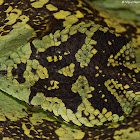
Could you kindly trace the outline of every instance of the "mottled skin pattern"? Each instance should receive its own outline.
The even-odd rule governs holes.
[[[0,102],[1,106],[4,100],[19,99],[12,104],[24,101],[32,107],[40,107],[46,112],[42,116],[38,113],[30,112],[25,105],[21,106],[18,111],[15,109],[9,113],[7,107],[7,102],[2,107],[1,116],[0,138],[7,139],[13,138],[14,139],[78,139],[120,139],[131,138],[131,133],[139,138],[139,110],[135,109],[134,113],[127,119],[125,119],[132,111],[133,107],[139,103],[140,97],[140,69],[137,65],[134,50],[135,45],[139,44],[139,27],[134,24],[122,23],[111,24],[107,17],[99,10],[90,6],[87,2],[79,0],[48,0],[6,1],[1,0],[0,3],[1,8],[0,15],[0,79],[0,89],[7,94],[2,93]],[[44,115],[48,113],[50,116],[54,116],[58,119],[50,118]],[[13,111],[22,113],[22,115],[14,115]],[[6,94],[10,95],[8,98]],[[110,122],[114,123],[109,125]]]

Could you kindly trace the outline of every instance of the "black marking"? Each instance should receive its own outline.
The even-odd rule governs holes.
[[[34,135],[33,136],[37,133],[33,130],[30,130],[30,135]]]
[[[16,121],[12,121],[6,117],[5,116],[6,120],[7,121],[0,121],[0,125],[3,129],[0,135],[0,139],[3,139],[5,136],[6,134],[6,137],[16,139],[20,139],[25,140],[23,139],[30,140],[31,140],[31,137],[28,137],[25,133],[25,130],[23,128],[23,124],[25,124],[27,128],[30,133],[30,136],[32,136],[35,140],[42,139],[42,137],[48,137],[52,140],[56,140],[59,139],[57,134],[55,133],[55,129],[56,130],[61,127],[60,123],[56,122],[56,121],[54,122],[48,121],[44,119],[42,123],[38,122],[38,124],[36,125],[32,125],[32,122],[31,124],[30,120],[32,116],[32,113],[27,112],[28,116],[26,117],[20,118],[17,120]],[[30,127],[31,126],[33,127]]]
[[[31,124],[27,124],[29,123],[25,124],[28,129],[32,128],[31,127]]]
[[[17,74],[18,78],[14,78],[20,83],[24,83],[25,81],[25,77],[24,79],[23,74],[26,69],[26,64],[22,63],[18,64],[17,65],[17,69],[13,68],[12,71],[12,75],[15,76],[16,76]]]
[[[80,96],[77,92],[76,94],[71,91],[71,87],[73,83],[75,83],[79,76],[80,75],[82,75],[86,77],[90,86],[92,86],[96,89],[92,92],[93,97],[89,99],[87,99],[91,102],[92,106],[96,109],[99,109],[101,112],[104,107],[109,111],[120,116],[124,114],[120,105],[117,100],[107,89],[104,85],[105,81],[111,78],[116,78],[119,82],[120,78],[119,76],[118,78],[118,72],[120,72],[120,67],[112,70],[112,67],[110,68],[106,66],[107,59],[108,59],[111,54],[115,55],[122,47],[124,44],[125,46],[127,42],[126,38],[122,37],[117,37],[113,34],[109,32],[105,33],[99,30],[94,34],[93,39],[97,41],[97,45],[94,46],[98,51],[96,55],[93,56],[89,64],[89,66],[82,69],[81,68],[79,64],[75,58],[75,55],[80,48],[81,48],[84,43],[85,39],[86,36],[84,34],[78,33],[70,37],[67,42],[61,43],[62,44],[58,47],[53,46],[47,49],[45,52],[36,54],[36,53],[35,49],[33,52],[32,59],[37,59],[41,65],[47,68],[49,73],[49,78],[44,80],[40,80],[36,82],[34,86],[31,87],[31,94],[29,100],[30,102],[34,96],[35,96],[37,92],[42,92],[44,93],[46,97],[57,97],[62,100],[65,104],[67,108],[69,108],[73,110],[73,112],[76,112],[78,106],[82,101]],[[76,65],[73,77],[66,77],[63,75],[57,74],[59,73],[55,72],[62,68],[71,64],[72,62]],[[51,86],[50,83],[51,80],[54,80],[59,81],[59,89],[55,89],[50,91],[44,88],[45,84],[47,87]],[[50,62],[46,61],[46,57],[51,55],[52,56],[54,55],[59,56],[57,55],[62,55],[63,59],[60,61],[48,63]],[[104,71],[100,74],[99,78],[94,76],[99,72],[95,69],[95,66],[99,66],[100,70]],[[108,40],[112,41],[113,39],[114,41],[111,46],[108,45]],[[69,51],[71,53],[65,56],[64,53]],[[103,93],[104,94],[106,98],[101,98]],[[104,101],[104,99],[107,99],[107,102]],[[107,75],[105,77],[101,76],[103,75]],[[107,53],[103,53],[103,49],[105,52]],[[98,86],[99,83],[102,86]],[[33,51],[33,47],[32,45],[32,49]],[[60,54],[57,52],[61,52]],[[123,61],[123,57],[121,61]],[[130,79],[129,77],[128,80]],[[122,95],[122,90],[121,93]]]
[[[75,83],[78,78],[79,74],[84,74],[79,65],[75,57],[75,53],[81,48],[84,43],[86,36],[86,35],[79,33],[77,33],[69,38],[67,42],[62,43],[59,47],[61,52],[60,54],[58,52],[58,47],[53,46],[53,47],[48,48],[45,52],[37,53],[38,57],[36,58],[36,54],[32,55],[32,59],[36,59],[38,60],[40,64],[48,69],[49,77],[48,79],[43,80],[39,79],[31,88],[31,93],[29,99],[30,102],[34,96],[35,96],[37,92],[42,92],[44,93],[46,97],[57,97],[63,101],[65,103],[66,107],[71,109],[75,112],[77,111],[77,107],[81,104],[82,100],[79,94],[78,93],[76,94],[71,91],[71,87],[73,83]],[[65,76],[58,73],[56,72],[60,69],[71,64],[73,62],[76,66],[74,76],[70,78],[71,77],[65,77]],[[47,56],[54,55],[58,56],[58,54],[60,55],[62,55],[63,59],[61,61],[53,62],[49,63],[46,59]],[[55,80],[59,82],[59,89],[50,90],[50,91],[44,88],[45,84],[47,87],[52,86],[50,83],[51,80]],[[68,52],[69,50],[70,54],[65,56],[64,53],[64,52]]]
[[[101,112],[104,107],[108,109],[107,110],[117,114],[120,116],[124,114],[122,108],[115,97],[107,89],[104,85],[104,82],[109,79],[113,79],[112,78],[119,83],[121,83],[124,87],[127,83],[130,87],[129,91],[130,90],[132,90],[135,92],[139,91],[140,84],[137,82],[133,82],[132,78],[129,78],[127,74],[127,73],[132,73],[136,75],[134,72],[134,71],[129,70],[129,69],[122,66],[123,70],[124,71],[122,72],[120,71],[120,67],[106,67],[102,65],[103,64],[97,61],[93,61],[97,59],[93,58],[95,59],[92,59],[87,68],[84,68],[85,72],[85,75],[87,79],[91,86],[92,86],[96,89],[92,92],[93,97],[91,98],[89,98],[89,100],[94,108],[97,109],[99,109]],[[100,72],[98,77],[95,77],[95,74],[98,73],[98,70],[94,69],[96,65],[97,66],[98,66],[101,71],[102,69],[102,73],[101,74]],[[122,90],[120,89],[118,89],[117,92],[118,93],[121,95],[124,94]],[[126,76],[123,76],[122,73],[124,72],[125,74],[126,72]],[[105,98],[101,98],[102,96],[103,93],[105,96]],[[107,99],[107,102],[104,101],[104,99]],[[118,73],[120,73],[120,76],[118,76]],[[101,75],[105,75],[104,77]],[[98,85],[100,84],[101,86]]]
[[[103,31],[97,30],[99,31],[96,31],[92,37],[92,39],[97,41],[97,44],[95,45],[95,49],[98,50],[97,54],[93,56],[94,59],[99,62],[103,64],[102,65],[106,66],[108,62],[108,59],[111,54],[114,56],[115,55],[119,52],[121,48],[129,42],[125,37],[120,36],[116,37],[116,35],[111,33],[108,30],[105,34]],[[112,42],[112,45],[108,45],[108,41]],[[105,51],[105,53],[102,52]]]
[[[36,73],[36,69],[32,68],[31,72],[35,75]]]
[[[33,44],[34,43],[30,42],[31,50],[32,52],[29,59],[31,59],[32,60],[37,58],[37,50]]]
[[[0,70],[0,74],[5,75],[7,74],[7,70]]]
[[[121,107],[117,100],[107,89],[104,85],[104,82],[109,79],[112,78],[113,78],[111,74],[111,76],[106,74],[106,71],[108,74],[108,71],[107,71],[103,69],[105,71],[102,73],[107,75],[104,77],[102,77],[102,75],[97,76],[99,77],[95,77],[95,72],[94,74],[91,70],[89,75],[86,75],[86,77],[90,84],[92,86],[96,89],[90,93],[94,96],[88,99],[94,108],[100,110],[98,111],[102,112],[102,109],[105,108],[109,111],[110,111],[115,114],[115,113],[121,116],[122,115],[125,113],[123,112]],[[103,99],[102,96],[104,93],[105,97]],[[107,99],[107,102],[104,101],[104,99]],[[100,83],[100,87],[99,85]]]
[[[137,31],[136,27],[134,27],[130,24],[125,24],[121,23],[121,27],[122,25],[126,30],[127,28],[127,30],[121,33],[120,34],[127,37],[129,39],[127,40],[132,40],[132,38],[137,38],[136,34],[137,36]]]

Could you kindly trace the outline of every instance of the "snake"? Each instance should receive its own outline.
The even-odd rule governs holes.
[[[0,139],[5,140],[39,140],[37,139],[60,140],[118,140],[133,139],[138,140],[140,137],[140,112],[139,108],[140,96],[140,68],[136,59],[136,55],[140,42],[140,25],[133,22],[122,21],[110,16],[97,7],[84,0],[19,0],[0,0]]]

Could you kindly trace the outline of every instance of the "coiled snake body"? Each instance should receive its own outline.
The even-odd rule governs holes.
[[[62,140],[71,139],[131,139],[135,134],[135,139],[139,139],[139,112],[138,107],[132,112],[133,107],[138,104],[140,97],[140,69],[136,63],[133,40],[138,39],[139,31],[134,24],[119,24],[119,30],[114,24],[110,24],[109,20],[97,9],[91,6],[86,2],[82,0],[44,0],[8,1],[0,0],[0,11],[0,87],[1,91],[0,108],[0,138],[4,140],[9,139],[58,139]],[[30,111],[25,103],[33,107],[41,107],[36,111]],[[130,118],[125,118],[131,114]]]

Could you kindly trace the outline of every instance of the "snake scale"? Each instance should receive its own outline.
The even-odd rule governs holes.
[[[136,62],[135,50],[140,44],[140,26],[133,23],[122,22],[106,15],[103,11],[83,0],[17,0],[0,0],[0,90],[0,139],[5,140],[35,140],[39,139],[62,140],[93,140],[91,139],[107,140],[111,139],[118,140],[133,139],[138,140],[140,137],[140,128],[139,124],[140,117],[140,113],[138,105],[140,100],[140,68]]]

